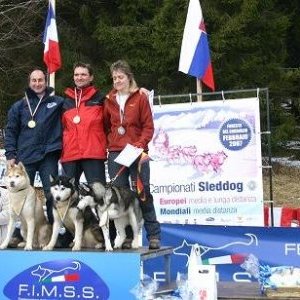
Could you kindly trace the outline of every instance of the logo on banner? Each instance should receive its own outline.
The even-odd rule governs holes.
[[[187,260],[186,266],[195,265],[207,265],[230,264],[239,264],[243,263],[248,254],[242,253],[234,253],[223,255],[207,257],[207,253],[212,251],[223,250],[227,248],[235,245],[239,245],[247,247],[250,246],[258,246],[258,239],[256,235],[252,233],[245,233],[245,238],[233,242],[227,243],[217,247],[211,247],[203,245],[196,243],[189,243],[184,239],[181,244],[173,249],[173,255],[186,256]],[[246,238],[249,240],[244,240]]]
[[[230,119],[223,124],[220,130],[220,140],[224,147],[228,149],[229,150],[235,151],[240,150],[246,147],[250,142],[252,136],[250,127],[244,120],[240,119]]]
[[[10,299],[27,299],[36,300],[41,299],[45,300],[49,299],[92,299],[107,300],[109,297],[109,288],[99,275],[88,266],[80,261],[74,260],[56,260],[39,264],[31,267],[25,270],[10,280],[6,285],[3,292],[6,297]]]

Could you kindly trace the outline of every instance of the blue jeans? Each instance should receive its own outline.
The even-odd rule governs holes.
[[[54,152],[47,153],[43,159],[34,163],[24,165],[28,174],[30,181],[31,185],[34,185],[34,181],[37,170],[38,171],[42,182],[44,194],[45,194],[46,200],[47,215],[49,223],[53,225],[53,210],[52,212],[53,204],[53,199],[50,192],[50,175],[54,176],[54,177],[58,175],[58,163],[60,156],[60,151],[54,151]]]
[[[155,209],[153,201],[153,197],[150,192],[150,169],[149,162],[145,162],[142,164],[140,176],[142,180],[144,186],[145,196],[146,199],[143,201],[139,199],[140,206],[141,208],[144,221],[144,226],[146,231],[147,239],[154,238],[160,239],[160,235],[161,231],[159,222],[157,221]],[[114,182],[114,185],[119,186],[124,186],[129,187],[131,186],[133,190],[136,190],[136,186],[138,167],[138,163],[136,160],[129,168],[125,168],[123,172],[118,176]],[[114,178],[122,166],[113,160],[118,156],[120,152],[110,152],[108,156],[108,171],[110,179]]]

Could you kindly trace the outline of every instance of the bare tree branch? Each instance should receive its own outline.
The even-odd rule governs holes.
[[[16,0],[0,0],[0,86],[0,107],[1,113],[5,112],[14,98],[19,97],[19,92],[23,85],[27,77],[23,75],[36,64],[42,61],[42,51],[43,47],[42,40],[42,36],[46,19],[48,1],[44,0],[30,0],[26,1]],[[5,116],[0,114],[0,129],[3,124]]]

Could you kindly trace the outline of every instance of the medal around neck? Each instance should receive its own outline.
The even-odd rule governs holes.
[[[120,128],[119,126],[117,130],[120,135],[124,135],[126,131],[124,127],[122,126],[120,126]]]
[[[28,127],[31,128],[35,128],[36,126],[36,122],[34,120],[30,120],[28,123]]]
[[[59,230],[59,234],[62,235],[64,235],[66,232],[66,228],[65,227],[61,227]]]
[[[80,123],[81,119],[79,115],[75,115],[77,116],[74,116],[73,121],[73,123],[78,124]]]

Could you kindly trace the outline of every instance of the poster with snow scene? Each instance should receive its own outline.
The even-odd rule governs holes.
[[[160,105],[154,105],[154,115],[155,131],[152,141],[149,146],[149,154],[151,158],[151,189],[154,199],[157,216],[160,222],[169,223],[244,226],[263,226],[263,196],[260,127],[259,98],[233,99],[232,100]]]

